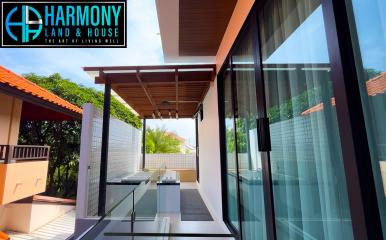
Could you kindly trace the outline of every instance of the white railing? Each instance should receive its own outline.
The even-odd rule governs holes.
[[[155,169],[159,168],[162,164],[165,164],[166,168],[169,169],[195,169],[196,167],[196,155],[195,153],[191,154],[181,154],[177,153],[175,154],[146,154],[145,159],[145,168],[150,169]]]
[[[0,162],[3,162],[7,164],[10,163],[15,163],[18,161],[28,161],[41,160],[48,161],[49,157],[50,147],[48,146],[22,145],[0,145]]]

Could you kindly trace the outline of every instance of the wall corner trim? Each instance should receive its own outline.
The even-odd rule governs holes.
[[[234,43],[236,39],[254,4],[256,0],[238,0],[235,7],[223,37],[216,55],[216,69],[218,73]]]

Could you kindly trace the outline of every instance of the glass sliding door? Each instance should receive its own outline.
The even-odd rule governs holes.
[[[346,0],[350,19],[350,25],[352,32],[353,45],[356,56],[357,72],[359,83],[369,144],[372,165],[377,194],[378,203],[382,225],[384,239],[386,239],[386,17],[385,13],[386,9],[386,1],[380,0],[368,0],[364,1],[358,0]]]
[[[224,71],[222,78],[222,84],[221,88],[223,99],[223,107],[224,111],[223,115],[224,127],[225,147],[225,162],[226,170],[225,174],[226,182],[227,216],[226,216],[229,223],[233,225],[233,227],[239,231],[238,197],[237,174],[235,136],[235,129],[233,99],[233,90],[231,73],[229,68]]]
[[[277,238],[285,240],[290,239],[353,239],[351,221],[335,108],[336,104],[331,85],[329,59],[321,4],[319,0],[274,0],[268,2],[258,13],[259,34],[260,38],[267,111],[269,122],[272,149],[270,153]]]
[[[237,152],[239,167],[240,197],[240,203],[242,207],[242,219],[241,217],[243,235],[243,239],[254,240],[262,240],[266,239],[264,201],[262,178],[262,167],[260,153],[258,150],[256,120],[259,116],[258,115],[256,97],[255,62],[254,57],[252,33],[252,29],[249,29],[239,42],[232,56],[232,69],[235,82],[235,104]]]

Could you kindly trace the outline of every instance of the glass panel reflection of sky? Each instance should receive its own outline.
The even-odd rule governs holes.
[[[325,34],[322,8],[320,5],[281,45],[267,59],[262,62],[265,64],[287,64],[310,63],[320,64],[323,63],[329,63],[327,46],[327,42]],[[319,46],[319,48],[315,48],[315,46]]]
[[[369,69],[371,68],[382,72],[386,71],[386,14],[386,1],[382,0],[352,0],[353,7],[356,21],[356,25],[360,46],[364,68]]]

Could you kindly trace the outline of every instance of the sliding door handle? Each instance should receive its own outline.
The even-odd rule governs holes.
[[[258,144],[258,150],[261,152],[267,152],[271,151],[270,128],[269,130],[269,119],[265,117],[261,118],[258,118],[257,120],[257,124]]]

